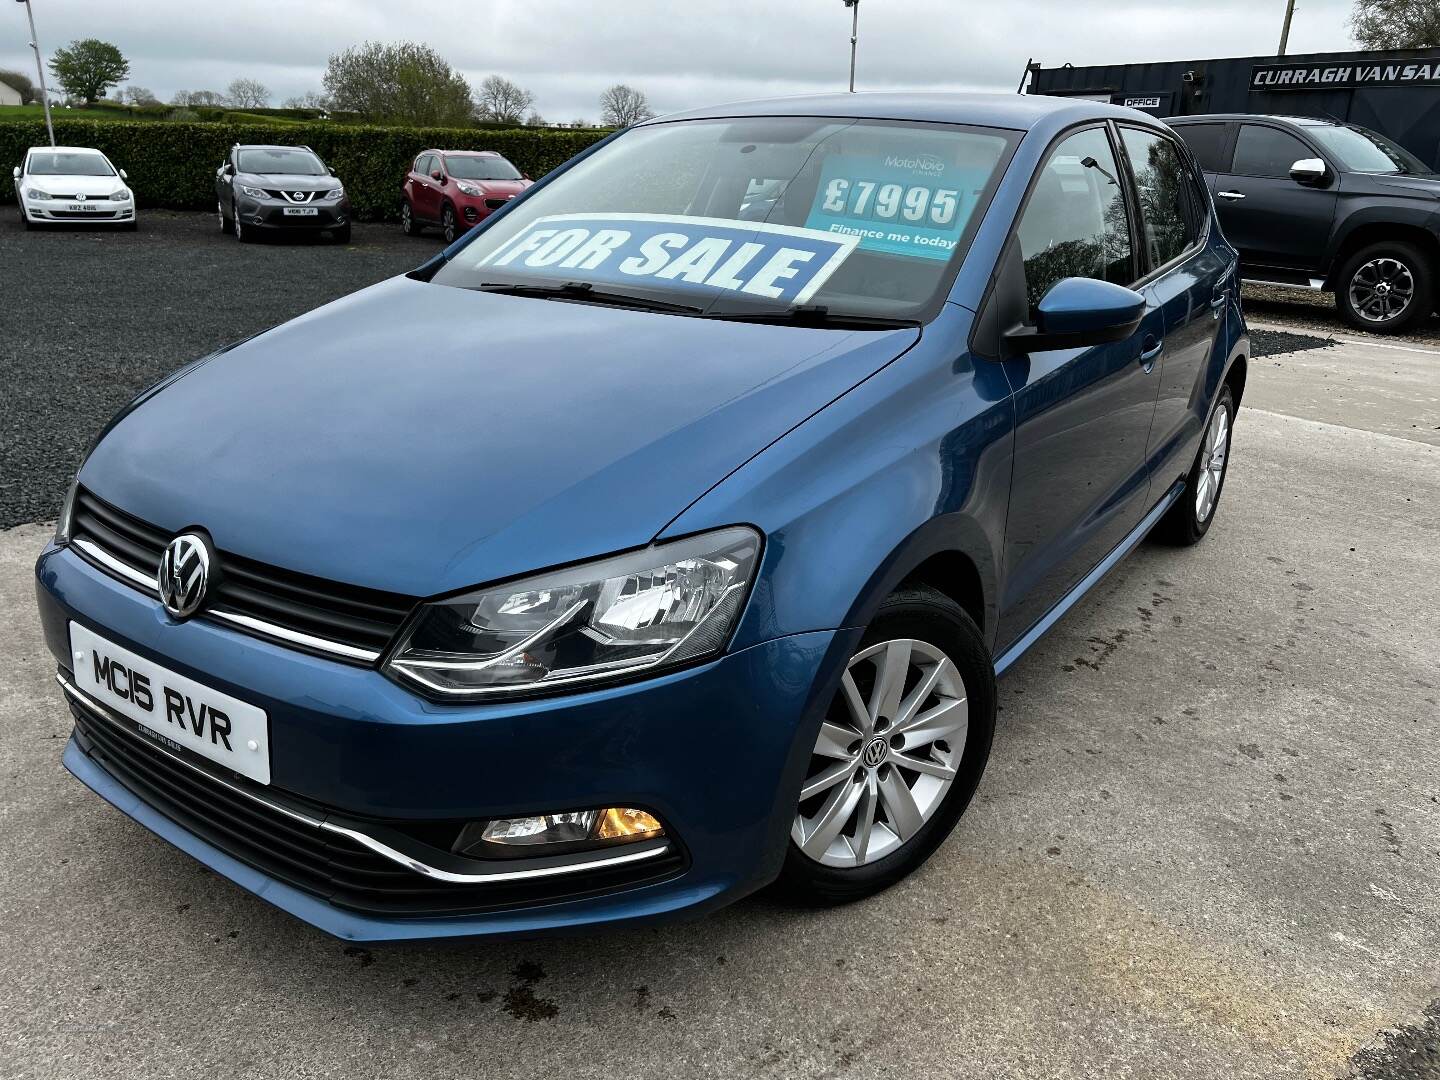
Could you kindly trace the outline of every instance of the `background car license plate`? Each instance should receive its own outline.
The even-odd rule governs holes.
[[[161,667],[102,638],[75,622],[70,622],[70,637],[76,684],[105,705],[169,741],[263,784],[270,783],[270,770],[267,714],[262,710]]]
[[[318,216],[318,209],[311,207],[284,207],[283,214],[287,216]]]

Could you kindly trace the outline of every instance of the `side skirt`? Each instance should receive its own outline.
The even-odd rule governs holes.
[[[1177,481],[1136,527],[1114,549],[994,662],[996,677],[1000,676],[1033,646],[1044,635],[1117,564],[1133,550],[1181,495],[1184,489],[1184,481]]]

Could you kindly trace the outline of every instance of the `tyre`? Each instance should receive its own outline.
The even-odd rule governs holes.
[[[403,201],[400,213],[401,231],[405,236],[415,236],[420,233],[421,227],[415,220],[412,207],[408,199]]]
[[[1206,428],[1194,463],[1187,477],[1184,491],[1157,525],[1154,534],[1160,541],[1180,546],[1188,546],[1197,543],[1205,536],[1214,520],[1227,473],[1235,415],[1235,405],[1231,389],[1227,384],[1222,390]]]
[[[256,238],[256,233],[254,229],[245,225],[232,202],[232,222],[233,232],[237,240],[242,243],[252,243]]]
[[[444,240],[447,245],[453,243],[458,235],[458,226],[454,208],[447,204],[442,211],[441,226]]]
[[[351,243],[352,233],[352,228],[349,222],[340,227],[330,230],[330,234],[333,241],[338,244],[345,245]]]
[[[1337,306],[1342,317],[1351,327],[1378,334],[1396,334],[1405,332],[1430,315],[1435,306],[1434,275],[1429,259],[1416,247],[1400,241],[1384,241],[1364,247],[1346,260],[1336,281]]]
[[[219,227],[222,234],[228,235],[234,231],[234,225],[227,216],[224,209],[223,203],[217,201],[217,212],[219,220]]]
[[[955,601],[928,587],[903,587],[884,602],[862,638],[818,733],[801,789],[779,888],[799,902],[827,905],[855,901],[890,886],[923,864],[952,830],[970,802],[988,759],[994,729],[995,685],[992,661],[978,627]]]

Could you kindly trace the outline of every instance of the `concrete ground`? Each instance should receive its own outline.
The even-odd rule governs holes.
[[[989,770],[961,827],[920,874],[868,902],[825,912],[789,910],[762,895],[695,924],[579,939],[366,950],[327,939],[203,869],[85,791],[58,764],[69,727],[34,618],[30,566],[49,529],[31,524],[0,533],[0,623],[10,659],[0,680],[0,1077],[292,1077],[699,1077],[1228,1078],[1440,1077],[1440,384],[1440,352],[1404,353],[1366,341],[1257,357],[1235,433],[1233,463],[1215,528],[1194,550],[1143,546],[1001,681],[1001,721]],[[1325,345],[1321,337],[1273,339],[1289,347]]]

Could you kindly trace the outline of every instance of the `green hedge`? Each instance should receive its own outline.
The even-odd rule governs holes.
[[[56,119],[55,131],[57,143],[99,148],[127,175],[140,205],[187,209],[214,209],[214,175],[234,143],[306,144],[316,151],[344,183],[356,214],[363,219],[392,219],[398,216],[401,183],[415,154],[426,148],[497,150],[524,172],[537,179],[609,133],[596,130],[387,128],[317,123],[274,125],[217,123],[158,123]],[[0,121],[0,166],[7,172],[22,161],[27,148],[47,144],[43,121]],[[14,185],[0,180],[0,201],[15,202]]]

